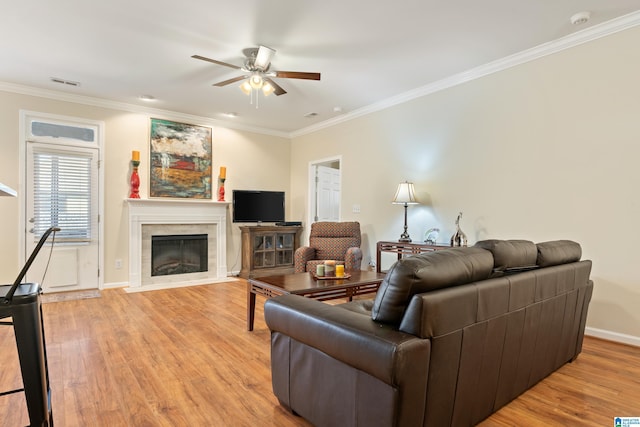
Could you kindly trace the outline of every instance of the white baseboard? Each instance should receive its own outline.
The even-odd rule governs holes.
[[[633,336],[605,330],[589,327],[585,327],[585,335],[607,340],[617,342],[634,346],[640,347],[640,337]]]
[[[123,290],[128,293],[144,292],[148,291],[161,290],[193,286],[209,285],[211,284],[229,282],[238,280],[234,278],[226,278],[224,279],[208,279],[205,281],[199,281],[181,282],[162,284],[141,286],[137,287],[127,287]]]
[[[205,282],[199,283],[194,282],[186,283],[174,284],[167,286],[163,285],[151,286],[145,286],[143,290],[165,289],[165,288],[180,287],[192,286],[196,285],[207,284],[223,282],[230,282],[238,280],[234,277],[238,276],[231,273],[227,275],[228,279],[215,279],[211,280],[209,279]],[[131,290],[129,287],[129,282],[112,282],[110,283],[104,283],[102,289],[110,289],[125,288],[125,292],[138,292],[142,291],[143,289],[137,290]]]
[[[111,289],[127,287],[129,286],[129,283],[127,282],[112,282],[110,283],[104,283],[103,285],[103,289]]]

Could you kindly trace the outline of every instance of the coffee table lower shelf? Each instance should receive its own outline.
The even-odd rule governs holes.
[[[294,294],[323,301],[345,298],[350,301],[356,296],[376,293],[386,274],[367,271],[349,271],[350,279],[322,280],[316,280],[311,273],[298,273],[286,275],[270,276],[248,279],[247,286],[247,331],[253,331],[255,315],[255,303],[256,295],[261,295],[267,298],[288,294]]]

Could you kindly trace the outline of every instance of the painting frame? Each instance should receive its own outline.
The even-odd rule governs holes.
[[[149,138],[150,143],[149,196],[155,198],[212,199],[212,127],[183,123],[165,119],[151,118]]]

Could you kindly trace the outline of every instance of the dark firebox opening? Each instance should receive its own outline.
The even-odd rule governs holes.
[[[196,234],[192,235],[174,235],[152,236],[151,261],[151,276],[156,276],[203,272],[208,271],[208,247],[207,234]]]

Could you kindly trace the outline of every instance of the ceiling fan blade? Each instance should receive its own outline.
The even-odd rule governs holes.
[[[260,70],[267,70],[270,64],[272,56],[275,54],[275,50],[265,46],[260,45],[257,52],[254,62],[254,67]]]
[[[274,93],[278,96],[288,93],[285,90],[271,79],[269,78],[264,78],[264,80],[274,87]]]
[[[308,79],[311,80],[320,80],[321,75],[320,73],[304,72],[280,71],[275,71],[275,77],[282,78]]]
[[[243,80],[247,78],[249,76],[239,76],[234,78],[223,81],[213,84],[213,86],[220,87],[224,86]]]
[[[192,55],[192,58],[197,59],[208,62],[224,66],[236,69],[241,69],[241,67],[231,64],[216,60],[198,55]]]

